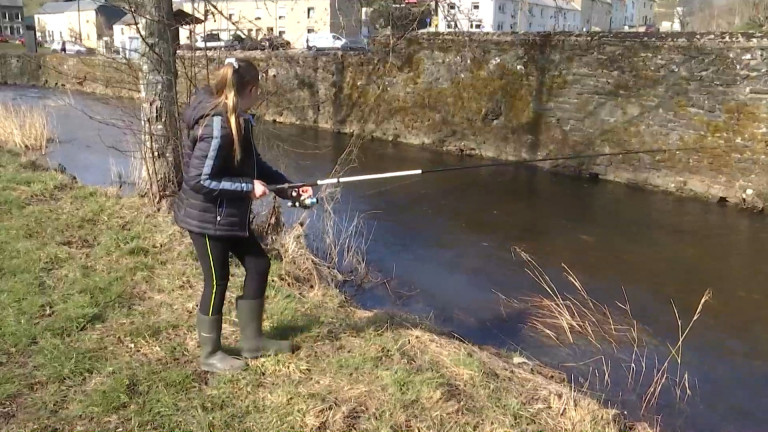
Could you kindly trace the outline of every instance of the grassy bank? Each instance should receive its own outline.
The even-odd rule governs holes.
[[[0,298],[0,426],[4,430],[191,430],[198,431],[253,430],[312,431],[389,430],[406,431],[483,430],[548,430],[618,431],[611,412],[574,393],[569,386],[554,382],[515,355],[485,350],[430,331],[411,320],[389,314],[362,312],[350,306],[336,289],[331,288],[293,289],[276,261],[268,292],[267,330],[272,337],[295,337],[303,348],[294,355],[253,360],[245,372],[229,376],[211,375],[197,370],[194,315],[201,277],[188,240],[165,215],[150,212],[139,198],[120,199],[108,191],[80,186],[61,174],[40,170],[11,151],[0,150],[0,271],[3,282]],[[225,308],[225,343],[232,345],[237,341],[231,295]],[[242,274],[238,269],[233,275],[232,292],[239,290]]]

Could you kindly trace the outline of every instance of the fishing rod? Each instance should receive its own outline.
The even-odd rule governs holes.
[[[333,184],[372,180],[385,178],[418,175],[463,170],[515,165],[521,164],[570,160],[603,157],[658,153],[673,151],[703,150],[708,148],[702,147],[687,147],[689,148],[663,149],[631,150],[624,151],[588,154],[513,160],[481,164],[447,167],[431,169],[419,169],[353,176],[321,179],[309,182],[274,185],[268,186],[268,190],[275,191],[289,189],[291,199],[289,203],[290,207],[312,208],[317,202],[317,197],[300,197],[299,188]],[[718,147],[710,147],[713,149]]]

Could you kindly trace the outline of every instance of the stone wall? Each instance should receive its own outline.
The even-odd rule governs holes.
[[[268,97],[260,109],[266,119],[310,125],[470,154],[510,159],[653,148],[705,148],[701,150],[591,159],[550,164],[546,167],[581,174],[759,208],[768,196],[768,107],[768,34],[617,34],[577,35],[423,35],[402,40],[396,47],[377,47],[373,54],[246,53],[265,71],[263,90]],[[0,60],[0,82],[66,87],[122,96],[137,95],[136,70],[112,60],[54,56],[31,57],[4,56]],[[205,81],[207,64],[210,72],[223,60],[185,57],[180,58],[180,94],[183,102],[193,85]]]

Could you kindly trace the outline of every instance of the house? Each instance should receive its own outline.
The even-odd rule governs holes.
[[[45,43],[60,41],[77,42],[88,48],[96,49],[102,52],[108,52],[111,45],[112,26],[126,14],[122,9],[102,1],[92,0],[80,0],[67,2],[52,2],[44,4],[35,14],[35,24],[38,38]]]
[[[609,29],[610,31],[624,30],[626,18],[625,20],[627,5],[627,0],[612,0],[612,12]]]
[[[139,57],[141,51],[142,25],[143,18],[139,17],[132,13],[129,13],[113,25],[113,34],[114,46],[121,56],[125,58],[134,59]],[[171,29],[173,41],[177,46],[180,44],[181,36],[181,32],[187,33],[186,39],[190,38],[189,32],[191,32],[194,25],[203,23],[202,19],[188,13],[182,9],[180,4],[176,3],[174,6],[174,27]]]
[[[581,24],[581,11],[573,3],[558,0],[495,0],[451,0],[438,5],[438,31],[524,31],[531,32],[554,31],[578,31]]]
[[[581,11],[581,23],[580,30],[585,31],[604,31],[608,30],[611,24],[611,18],[613,10],[613,6],[610,0],[573,0],[573,4]]]
[[[611,0],[593,0],[593,6],[591,16],[591,21],[589,30],[596,31],[608,31],[610,28],[612,15],[613,5]]]
[[[573,32],[581,30],[582,19],[580,10],[574,3],[557,0],[528,0],[528,11],[521,11],[523,26],[520,31],[540,32],[555,31],[568,31]]]
[[[181,9],[204,20],[201,24],[194,25],[192,35],[181,33],[181,44],[192,44],[206,35],[215,34],[222,40],[228,40],[237,34],[247,37],[258,38],[269,35],[281,36],[290,42],[293,47],[303,46],[304,35],[317,32],[338,34],[350,38],[360,37],[362,32],[362,8],[358,0],[183,0],[177,3]]]
[[[625,26],[631,29],[654,24],[654,11],[656,0],[626,0],[626,5]]]
[[[0,36],[13,37],[19,37],[23,35],[24,29],[24,21],[23,4],[22,0],[0,0]]]

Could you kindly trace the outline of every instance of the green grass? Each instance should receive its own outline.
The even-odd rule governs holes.
[[[26,52],[26,49],[24,45],[19,43],[13,42],[9,42],[7,43],[0,43],[0,54],[6,53],[7,54],[20,54]],[[50,49],[43,47],[38,47],[38,53],[50,53]]]
[[[0,43],[0,53],[12,53],[10,54],[19,53],[23,53],[25,50],[25,46],[21,44],[14,42],[9,42],[7,43]]]
[[[140,198],[120,198],[110,191],[80,186],[62,175],[37,169],[14,153],[0,149],[0,392],[0,429],[7,431],[119,430],[254,431],[351,431],[546,430],[615,431],[610,412],[595,402],[572,393],[570,388],[544,379],[525,364],[513,365],[511,354],[482,349],[434,333],[413,320],[391,314],[362,312],[350,306],[335,288],[304,289],[288,281],[279,262],[275,262],[269,285],[266,329],[271,336],[293,337],[303,347],[295,354],[250,361],[248,370],[234,375],[212,375],[197,369],[194,318],[201,278],[188,238],[172,224],[169,215],[152,212]],[[225,307],[225,345],[237,343],[231,294]],[[234,270],[229,292],[238,292],[242,279],[242,270]]]

